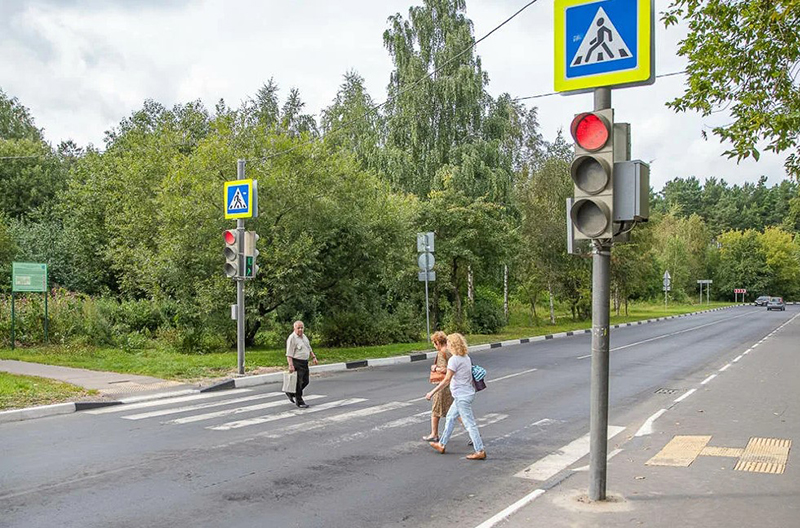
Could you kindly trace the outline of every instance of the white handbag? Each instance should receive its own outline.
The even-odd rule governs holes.
[[[297,371],[290,372],[286,371],[283,375],[283,385],[282,392],[290,393],[294,394],[296,392],[297,380]]]

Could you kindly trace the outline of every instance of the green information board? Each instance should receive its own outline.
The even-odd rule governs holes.
[[[42,263],[28,263],[12,262],[12,292],[47,292],[47,265]]]

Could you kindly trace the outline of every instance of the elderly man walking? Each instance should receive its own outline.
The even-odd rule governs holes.
[[[288,363],[289,373],[297,371],[297,381],[296,388],[294,393],[286,392],[287,396],[291,402],[296,404],[300,408],[306,408],[310,407],[303,401],[303,390],[309,383],[309,359],[313,359],[313,363],[317,365],[317,359],[304,332],[304,324],[301,320],[294,323],[294,330],[287,339],[286,346],[286,355]]]

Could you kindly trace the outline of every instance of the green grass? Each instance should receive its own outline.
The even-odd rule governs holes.
[[[96,391],[88,391],[71,384],[32,376],[14,375],[0,371],[0,410],[4,410],[73,401],[82,397],[96,394]]]
[[[0,358],[105,371],[145,375],[174,380],[185,381],[231,376],[235,373],[237,361],[236,351],[210,354],[184,354],[155,349],[150,349],[127,352],[119,349],[64,346],[50,346],[11,350],[0,348]],[[527,326],[520,324],[530,317],[516,313],[512,319],[513,325],[505,327],[501,334],[467,336],[468,343],[474,345],[589,328],[591,321],[573,321],[568,318],[560,318],[555,325],[550,325],[548,319],[536,326]],[[321,363],[334,363],[404,355],[416,351],[429,351],[433,348],[425,342],[420,342],[364,347],[342,348],[315,347],[315,351]],[[670,305],[667,310],[661,305],[630,305],[628,317],[611,315],[611,325],[691,312],[729,305],[729,303],[713,303],[709,305]],[[252,373],[260,367],[285,367],[286,363],[283,350],[256,348],[247,350],[245,364],[247,371]],[[543,310],[539,315],[548,316]]]

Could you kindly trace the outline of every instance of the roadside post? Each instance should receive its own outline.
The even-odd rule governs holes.
[[[44,338],[46,343],[49,343],[48,330],[48,273],[47,264],[43,263],[12,262],[12,285],[11,308],[11,349],[15,350],[15,326],[16,318],[15,299],[16,293],[43,293],[44,299]]]
[[[737,288],[735,289],[734,290],[734,297],[735,295],[734,301],[735,305],[738,301],[738,294],[742,294],[742,296],[741,303],[744,304],[745,300],[745,295],[747,292],[747,290],[742,288]]]
[[[245,160],[237,160],[237,179],[224,183],[224,195],[225,219],[236,219],[237,223],[236,229],[228,230],[223,233],[225,245],[223,252],[226,260],[224,270],[226,275],[236,281],[237,301],[231,308],[231,317],[237,321],[237,373],[244,375],[245,347],[245,312],[244,281],[255,276],[256,269],[255,258],[259,252],[255,249],[255,243],[258,237],[254,232],[245,232],[245,218],[254,218],[258,216],[257,181],[245,179]],[[250,260],[246,268],[246,252]]]
[[[630,161],[630,124],[614,122],[614,111],[611,105],[611,89],[654,83],[654,0],[554,0],[555,52],[554,89],[565,94],[594,92],[593,111],[580,113],[573,118],[570,129],[574,142],[574,157],[569,171],[575,187],[573,197],[567,200],[567,247],[569,253],[580,254],[574,242],[584,240],[590,241],[593,264],[592,289],[592,352],[590,402],[590,438],[589,501],[606,500],[609,369],[610,256],[614,243],[625,243],[637,223],[647,221],[649,214],[649,166],[639,160]]]
[[[418,281],[424,281],[425,287],[426,328],[428,343],[430,340],[430,327],[429,304],[429,282],[435,281],[435,272],[433,268],[435,264],[435,259],[433,253],[435,249],[433,232],[428,232],[424,233],[417,233],[417,241],[418,261],[419,268]]]
[[[668,270],[664,272],[663,281],[663,289],[665,296],[665,310],[668,305],[668,294],[671,290],[671,277]]]
[[[697,282],[700,286],[700,304],[702,304],[703,296],[703,285],[706,284],[706,292],[707,304],[711,303],[710,302],[709,285],[713,283],[713,280],[697,280]]]

